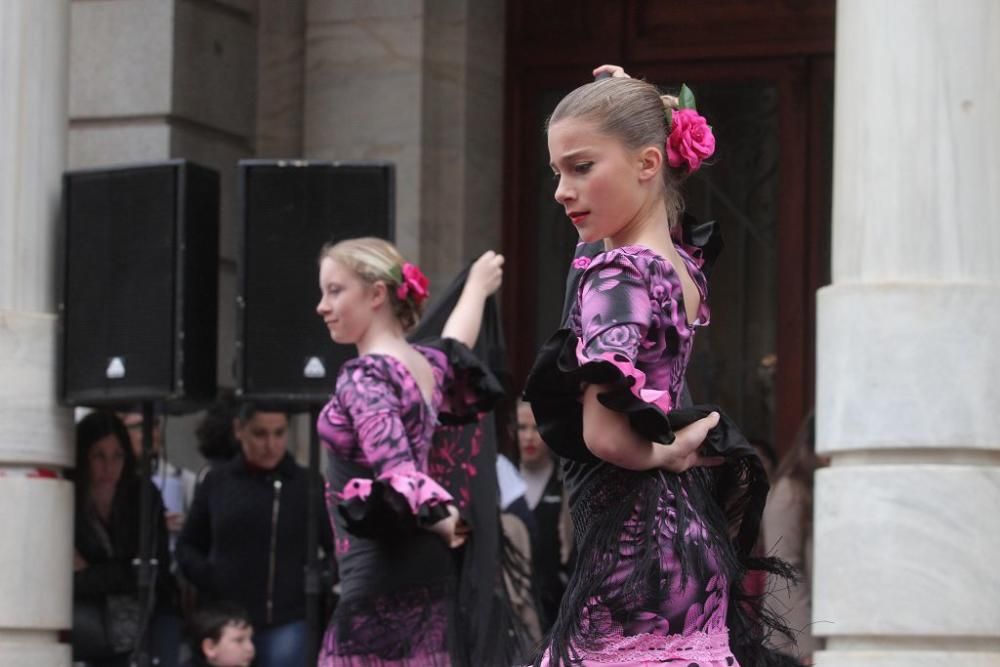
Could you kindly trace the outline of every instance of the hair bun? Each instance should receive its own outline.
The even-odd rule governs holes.
[[[675,96],[671,95],[661,95],[660,98],[662,104],[665,110],[675,111],[679,109],[679,98]]]

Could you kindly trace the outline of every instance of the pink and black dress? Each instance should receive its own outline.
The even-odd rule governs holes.
[[[750,557],[767,491],[767,480],[752,448],[725,416],[705,444],[728,460],[720,468],[696,468],[679,475],[663,471],[632,472],[593,456],[583,441],[581,394],[587,383],[610,386],[599,398],[603,405],[627,415],[633,428],[656,443],[672,443],[674,430],[710,413],[712,406],[677,409],[696,329],[709,323],[706,280],[696,251],[677,249],[702,298],[696,320],[688,321],[678,272],[667,259],[642,246],[625,246],[574,260],[573,269],[581,273],[565,325],[543,346],[529,377],[524,397],[531,403],[543,439],[562,459],[578,551],[577,564],[543,653],[535,661],[541,665],[681,665],[685,667],[751,667],[786,664],[762,646],[772,620],[757,601],[743,594],[739,586],[747,569],[780,569],[778,564]]]
[[[447,451],[433,451],[436,430],[442,425],[475,422],[500,394],[501,388],[466,347],[453,340],[439,340],[433,344],[414,346],[429,361],[435,380],[432,396],[425,398],[408,370],[392,356],[366,355],[347,362],[340,371],[335,394],[319,415],[318,430],[329,452],[328,499],[335,535],[336,555],[343,591],[325,636],[318,664],[323,667],[425,666],[432,667],[461,664],[455,605],[461,554],[448,548],[440,538],[424,528],[447,516],[446,504],[463,505],[446,487],[455,474],[448,466],[470,464],[447,460]]]

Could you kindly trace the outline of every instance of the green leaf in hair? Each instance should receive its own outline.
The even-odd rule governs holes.
[[[689,109],[696,110],[695,97],[692,91],[684,84],[682,84],[678,97],[678,104],[680,109]]]

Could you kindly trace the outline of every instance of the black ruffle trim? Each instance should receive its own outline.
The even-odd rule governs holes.
[[[389,543],[404,540],[420,529],[430,526],[447,517],[448,512],[446,504],[422,505],[417,514],[413,513],[406,498],[383,480],[374,480],[368,498],[353,498],[338,503],[337,510],[345,520],[347,529],[351,534],[364,538]]]
[[[673,443],[674,429],[670,418],[657,406],[643,401],[632,392],[634,378],[627,376],[610,361],[596,360],[580,365],[576,355],[577,338],[570,329],[560,329],[542,347],[527,380],[524,397],[532,406],[541,436],[550,448],[562,457],[577,461],[593,463],[600,461],[585,446],[582,429],[582,405],[580,401],[581,385],[586,384],[605,384],[610,388],[598,397],[601,403],[610,409],[627,414],[634,429],[652,441],[665,444]]]
[[[481,414],[489,412],[504,395],[503,387],[499,381],[473,351],[459,341],[449,338],[433,338],[419,343],[437,349],[445,354],[454,375],[453,382],[444,388],[445,398],[438,420],[445,425],[456,425],[472,423],[478,420]]]

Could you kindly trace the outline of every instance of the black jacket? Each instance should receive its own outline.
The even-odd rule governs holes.
[[[287,455],[274,470],[266,471],[249,467],[243,455],[239,454],[229,462],[211,469],[197,489],[193,503],[177,545],[176,554],[182,572],[206,598],[236,602],[248,611],[255,630],[262,630],[305,618],[305,567],[307,560],[307,489],[308,472]],[[332,553],[332,535],[325,505],[320,494],[318,507],[320,547],[328,554]]]
[[[89,565],[84,569],[74,573],[73,588],[74,599],[99,599],[111,594],[137,594],[137,574],[133,561],[139,554],[140,493],[141,481],[136,479],[119,487],[114,497],[109,524],[105,528],[114,554],[108,553],[97,528],[80,501],[75,511],[74,544],[76,550]],[[152,526],[156,557],[160,565],[157,571],[156,584],[157,608],[165,611],[174,607],[176,600],[176,584],[169,572],[169,547],[162,500],[159,490],[149,481],[151,504],[149,522]]]

